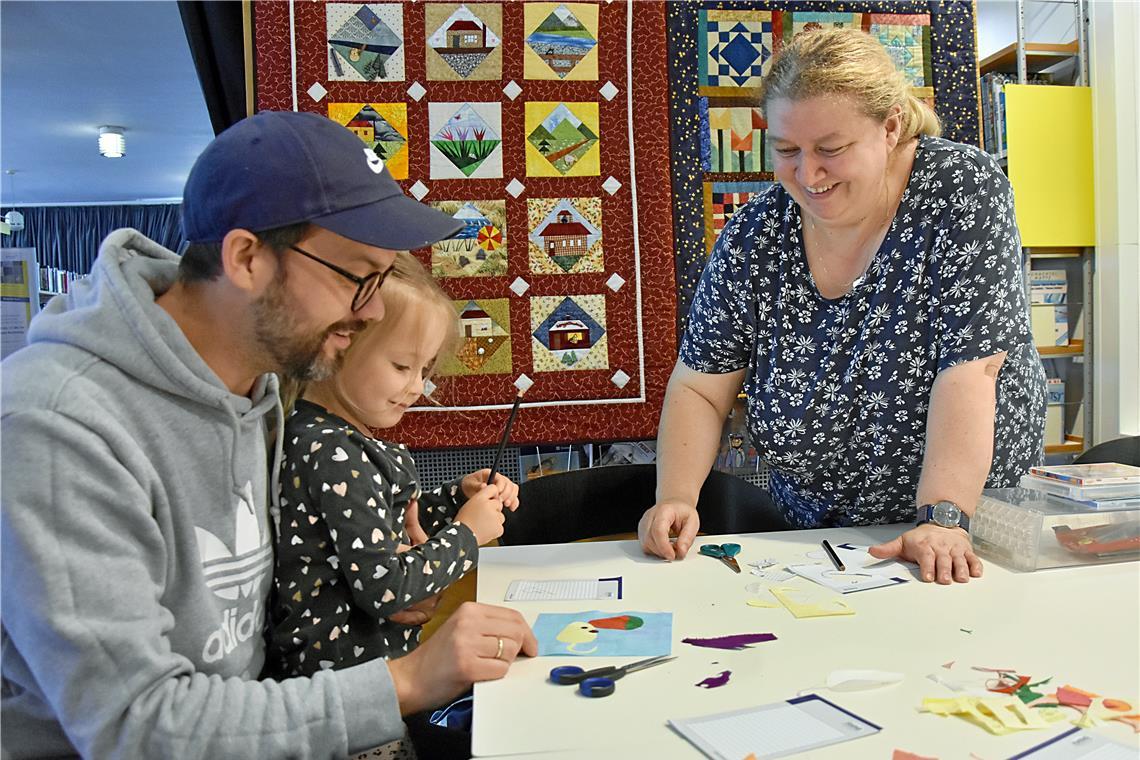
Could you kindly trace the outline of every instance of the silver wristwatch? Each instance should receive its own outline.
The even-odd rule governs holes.
[[[969,517],[953,502],[944,500],[918,507],[917,525],[931,523],[946,528],[961,528],[969,532]]]

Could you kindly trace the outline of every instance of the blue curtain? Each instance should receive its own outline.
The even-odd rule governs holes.
[[[134,228],[161,245],[177,252],[182,242],[180,206],[176,204],[153,204],[149,205],[29,207],[15,208],[24,215],[25,229],[0,238],[0,247],[32,247],[36,249],[39,265],[63,269],[80,274],[88,274],[103,239],[113,230],[125,227]],[[0,216],[10,209],[0,209]]]

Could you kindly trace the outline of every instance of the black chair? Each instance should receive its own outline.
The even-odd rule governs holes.
[[[1130,436],[1098,444],[1076,457],[1073,463],[1078,464],[1106,463],[1112,462],[1140,467],[1140,436]]]
[[[636,531],[638,522],[644,511],[655,503],[656,467],[653,463],[589,468],[546,476],[520,484],[520,509],[507,515],[501,545],[552,544]],[[765,490],[722,472],[712,471],[702,487],[698,503],[701,533],[708,534],[762,532],[790,529]]]

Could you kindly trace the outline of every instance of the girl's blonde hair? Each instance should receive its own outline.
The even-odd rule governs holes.
[[[900,106],[902,126],[899,143],[903,143],[918,135],[940,136],[941,127],[938,117],[927,104],[912,94],[909,82],[880,43],[862,30],[848,28],[809,31],[800,33],[774,57],[770,71],[762,81],[759,97],[759,107],[766,116],[770,102],[782,98],[795,101],[822,95],[844,95],[852,98],[869,118],[884,121],[894,106]]]
[[[455,352],[459,339],[459,327],[458,316],[451,299],[419,261],[410,253],[402,251],[397,253],[392,269],[379,292],[385,307],[384,317],[380,321],[371,323],[359,332],[345,354],[346,361],[375,342],[387,338],[395,329],[412,318],[426,327],[429,315],[437,318],[445,331],[438,355],[441,358]]]
[[[437,357],[441,359],[457,351],[460,338],[458,316],[451,299],[419,261],[410,252],[397,252],[392,268],[376,296],[382,299],[385,308],[383,318],[379,321],[371,322],[356,335],[344,354],[344,362],[350,361],[354,355],[367,350],[378,341],[382,341],[407,320],[416,320],[423,328],[432,323],[429,316],[435,316],[445,331]],[[282,380],[280,394],[287,414],[304,392],[304,384]]]

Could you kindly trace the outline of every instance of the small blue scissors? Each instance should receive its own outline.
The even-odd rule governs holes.
[[[577,684],[580,694],[589,697],[604,697],[613,694],[615,690],[615,681],[630,673],[675,659],[675,657],[664,655],[634,662],[624,666],[610,666],[586,670],[577,666],[563,666],[553,668],[550,672],[550,679],[554,684],[569,685]]]
[[[737,573],[741,573],[741,569],[735,557],[741,550],[741,545],[734,543],[719,544],[721,545],[709,544],[705,544],[700,547],[699,553],[703,555],[719,559]]]

